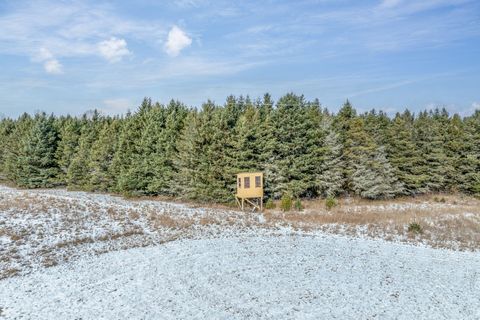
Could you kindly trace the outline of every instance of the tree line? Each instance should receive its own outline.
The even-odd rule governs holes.
[[[208,101],[199,108],[190,108],[178,101],[171,100],[166,106],[146,98],[135,112],[120,116],[104,116],[95,110],[80,117],[48,115],[44,113],[24,114],[16,119],[5,118],[0,121],[0,177],[20,187],[31,188],[45,188],[63,186],[73,190],[112,192],[133,195],[163,195],[202,201],[229,202],[234,200],[235,173],[245,171],[263,171],[265,176],[265,190],[267,197],[276,199],[285,194],[295,197],[334,197],[349,194],[371,199],[380,199],[434,192],[460,192],[470,194],[480,194],[480,109],[467,117],[451,115],[444,109],[429,110],[414,114],[407,110],[392,117],[374,110],[360,114],[348,102],[335,114],[322,107],[318,100],[308,101],[303,96],[289,93],[274,103],[269,95],[253,101],[249,98],[229,96],[223,106]]]

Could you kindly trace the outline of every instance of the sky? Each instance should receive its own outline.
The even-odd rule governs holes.
[[[467,115],[480,108],[480,0],[325,0],[267,1],[180,0],[94,1],[0,0],[0,116],[15,117],[24,112],[44,111],[49,113],[78,115],[95,108],[106,114],[120,114],[136,108],[145,96],[164,103],[176,98],[190,106],[198,106],[210,99],[222,105],[228,95],[248,95],[254,99],[268,92],[276,99],[289,92],[304,94],[307,99],[318,98],[322,105],[332,111],[338,110],[347,98],[360,111],[380,109],[392,114],[407,108],[413,111],[445,106],[449,111]]]

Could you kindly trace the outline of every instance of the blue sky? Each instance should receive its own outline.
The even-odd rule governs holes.
[[[445,106],[448,110],[466,115],[480,108],[480,0],[378,0],[372,1],[321,0],[275,1],[226,1],[192,0],[160,1],[148,0],[126,1],[0,1],[0,114],[12,116],[41,110],[58,114],[80,114],[95,107],[108,114],[122,113],[137,106],[146,95],[165,104],[173,97],[195,107],[210,98],[221,105],[229,94],[259,97],[268,91],[275,99],[288,92],[302,93],[309,99],[318,98],[324,106],[335,112],[347,98],[361,111],[377,108],[391,113],[408,108],[415,111],[436,106]]]

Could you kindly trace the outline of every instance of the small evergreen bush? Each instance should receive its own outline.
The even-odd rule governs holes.
[[[282,197],[281,200],[280,207],[282,211],[290,211],[292,207],[292,198],[290,195],[285,193]]]
[[[303,206],[300,199],[298,197],[295,201],[294,206],[295,210],[298,211],[303,211]]]
[[[474,195],[478,198],[480,198],[480,180],[478,183],[474,184],[473,189]]]
[[[334,197],[328,196],[330,197],[327,197],[325,201],[325,205],[327,210],[331,210],[333,207],[337,206],[337,201]]]
[[[409,224],[408,228],[408,232],[414,233],[416,234],[420,234],[424,231],[423,230],[420,224],[416,222],[413,222]]]
[[[272,199],[270,199],[272,198],[268,199],[265,205],[265,208],[268,209],[275,209],[276,206]]]

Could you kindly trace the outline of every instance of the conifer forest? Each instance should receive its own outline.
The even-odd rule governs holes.
[[[337,113],[332,113],[321,106],[318,100],[308,101],[302,96],[289,93],[274,102],[268,93],[261,99],[253,100],[249,98],[229,96],[222,106],[209,101],[197,109],[173,100],[164,105],[145,98],[137,110],[122,116],[105,116],[94,110],[80,117],[48,115],[44,113],[24,114],[16,119],[5,118],[0,121],[0,178],[22,188],[40,188],[63,187],[74,190],[122,193],[126,195],[161,195],[203,201],[228,203],[234,201],[236,172],[261,171],[265,173],[265,191],[268,198],[279,199],[284,193],[296,198],[333,197],[352,195],[370,199],[382,199],[436,192],[457,192],[476,195],[480,194],[480,109],[465,117],[438,109],[413,113],[407,110],[390,117],[382,111],[359,112],[347,101]]]

